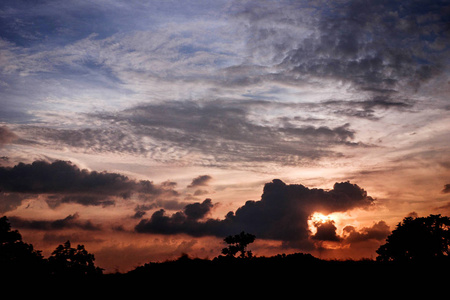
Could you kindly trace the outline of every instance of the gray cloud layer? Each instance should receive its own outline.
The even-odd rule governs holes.
[[[92,231],[97,231],[102,229],[99,225],[95,225],[90,221],[79,221],[79,213],[72,214],[66,217],[67,218],[50,221],[51,220],[29,220],[17,217],[8,217],[14,227],[30,229],[37,230],[42,230],[47,231],[69,229],[78,229]]]
[[[327,155],[333,155],[332,147],[336,145],[357,145],[351,142],[354,137],[354,132],[347,123],[336,127],[305,125],[295,125],[288,122],[268,123],[263,120],[252,120],[248,106],[236,102],[212,101],[198,103],[190,102],[170,102],[142,105],[113,114],[107,113],[98,114],[97,117],[130,129],[137,136],[154,138],[164,143],[168,143],[180,149],[197,152],[214,158],[215,163],[234,162],[254,162],[275,161],[283,163],[289,163],[289,159],[295,161],[315,159]],[[259,102],[258,105],[273,105],[268,103]]]

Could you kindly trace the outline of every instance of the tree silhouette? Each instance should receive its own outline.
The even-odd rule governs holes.
[[[395,261],[399,262],[418,261],[426,261],[436,259],[448,258],[450,253],[450,219],[447,217],[441,217],[441,215],[429,215],[431,216],[418,218],[408,217],[404,218],[402,222],[397,225],[397,227],[387,239],[385,244],[376,251],[379,255],[377,258],[378,261]]]
[[[42,271],[44,263],[44,260],[41,251],[35,251],[32,245],[23,242],[21,234],[16,230],[11,230],[11,226],[6,216],[0,218],[0,272],[9,273],[34,273]]]
[[[85,250],[84,245],[78,245],[77,248],[72,248],[70,241],[68,241],[62,245],[60,245],[53,251],[51,256],[48,259],[51,270],[53,274],[70,275],[76,276],[85,275],[98,275],[102,274],[102,269],[98,267],[95,267],[94,262],[95,258],[94,255],[89,253]]]
[[[253,255],[251,251],[246,251],[246,247],[255,240],[256,237],[253,235],[243,231],[238,235],[233,235],[227,236],[224,240],[229,246],[225,248],[222,249],[222,254],[223,254],[229,257],[235,257],[235,255],[239,252],[241,253],[239,257],[244,258],[251,258]]]

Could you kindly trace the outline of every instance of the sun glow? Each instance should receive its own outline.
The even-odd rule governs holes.
[[[315,223],[324,223],[330,221],[330,220],[335,221],[332,215],[325,215],[321,213],[316,212],[311,216],[311,220]]]
[[[331,221],[336,222],[337,217],[332,214],[327,215],[317,212],[313,213],[308,220],[308,227],[312,234],[312,235],[316,234],[317,230],[317,225],[323,223],[325,223]]]

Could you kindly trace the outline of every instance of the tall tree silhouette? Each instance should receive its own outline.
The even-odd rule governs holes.
[[[234,257],[239,251],[240,253],[239,257],[244,258],[250,258],[253,256],[251,251],[246,251],[246,247],[255,240],[256,237],[253,235],[242,231],[240,234],[232,236],[232,235],[226,237],[224,240],[229,246],[222,249],[222,254],[223,254],[229,257]]]
[[[7,274],[16,273],[14,274],[23,273],[31,273],[42,272],[44,265],[44,260],[41,251],[34,250],[32,245],[23,242],[21,234],[16,230],[11,230],[11,226],[6,216],[0,218],[0,272]]]
[[[429,215],[431,216],[418,218],[408,217],[404,218],[402,222],[397,225],[397,227],[387,239],[385,244],[376,251],[379,255],[377,258],[378,261],[396,261],[400,262],[415,261],[420,261],[436,259],[448,258],[450,253],[450,218],[439,215]]]
[[[48,260],[52,273],[58,275],[69,275],[73,276],[88,275],[98,275],[102,274],[102,269],[98,267],[95,267],[94,263],[95,259],[94,255],[86,251],[84,245],[78,245],[77,248],[72,248],[70,241],[68,241],[62,245],[59,245],[52,253]]]

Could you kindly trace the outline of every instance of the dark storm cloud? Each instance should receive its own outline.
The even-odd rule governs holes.
[[[19,228],[38,230],[51,230],[74,229],[79,229],[93,231],[101,230],[101,227],[99,225],[95,225],[90,221],[83,221],[79,220],[79,213],[74,213],[76,214],[70,215],[63,219],[59,219],[51,221],[49,220],[30,220],[22,218],[16,217],[8,217],[11,222],[12,226]]]
[[[271,79],[285,82],[298,83],[329,79],[350,83],[354,89],[361,93],[360,99],[368,100],[368,106],[398,108],[394,103],[399,103],[397,92],[407,87],[413,90],[443,72],[449,57],[450,30],[448,25],[450,21],[450,4],[446,1],[430,1],[426,0],[412,1],[369,1],[352,0],[348,1],[305,1],[294,2],[290,1],[273,2],[269,1],[248,2],[243,4],[236,3],[236,17],[249,32],[248,48],[254,56],[261,57],[279,67],[277,72],[270,75]],[[375,96],[382,96],[387,100],[382,103],[372,103]]]
[[[193,187],[204,186],[208,185],[209,181],[213,178],[209,175],[200,175],[192,180],[191,184],[188,185],[188,187]]]
[[[257,102],[252,104],[240,103],[236,101],[224,101],[219,100],[203,102],[179,102],[175,101],[137,106],[114,114],[108,113],[100,113],[93,116],[126,127],[137,137],[150,137],[165,142],[174,147],[191,151],[197,151],[214,158],[215,163],[236,162],[257,162],[274,161],[288,163],[304,159],[313,159],[336,154],[330,149],[336,145],[349,143],[354,137],[354,133],[349,124],[335,127],[306,125],[295,126],[291,124],[268,123],[263,120],[254,120],[250,110],[251,105],[269,106],[274,104]]]
[[[194,220],[198,220],[204,218],[210,211],[213,206],[211,199],[207,199],[200,203],[196,202],[198,203],[189,204],[184,208],[184,212],[187,218],[187,219]]]
[[[150,219],[144,219],[136,226],[135,231],[143,233],[156,233],[167,234],[184,233],[196,236],[212,235],[220,237],[242,231],[243,230],[255,234],[258,238],[279,240],[290,246],[302,248],[312,246],[308,240],[310,233],[308,226],[308,219],[315,212],[329,213],[349,210],[354,208],[370,206],[374,201],[365,190],[354,184],[348,182],[336,183],[332,190],[310,189],[302,185],[287,185],[280,180],[274,180],[264,186],[264,191],[259,201],[248,201],[234,212],[229,212],[224,219],[208,219],[204,220],[198,219],[189,219],[186,215],[186,209],[169,216],[162,210],[155,212]],[[318,225],[322,236],[317,236],[317,239],[325,238],[325,232],[330,239],[331,227]],[[201,211],[207,211],[206,207]]]
[[[47,202],[51,207],[55,207],[63,203],[77,203],[83,205],[99,205],[106,206],[114,204],[116,197],[127,199],[133,194],[139,194],[141,198],[150,199],[154,199],[162,195],[170,197],[179,195],[170,185],[156,185],[149,181],[144,180],[140,181],[132,180],[123,175],[116,173],[89,171],[85,169],[81,170],[75,165],[66,161],[57,161],[50,163],[43,161],[36,161],[31,164],[20,163],[13,167],[0,167],[0,188],[2,192],[0,199],[2,203],[5,201],[9,203],[8,207],[3,205],[3,209],[9,210],[20,204],[24,197],[39,194],[43,194],[47,196]],[[16,197],[17,202],[15,206],[11,202],[11,197]]]

